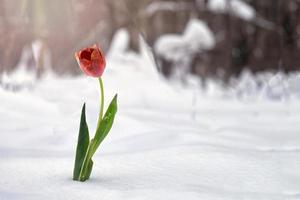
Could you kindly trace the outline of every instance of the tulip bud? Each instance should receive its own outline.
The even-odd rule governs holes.
[[[75,57],[81,69],[86,75],[94,77],[101,77],[104,71],[106,63],[105,59],[99,47],[96,44],[91,47],[85,48],[75,53]]]

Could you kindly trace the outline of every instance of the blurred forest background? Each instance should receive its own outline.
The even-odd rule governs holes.
[[[159,70],[166,76],[170,76],[177,65],[185,65],[186,70],[203,78],[214,77],[227,81],[233,76],[238,76],[245,67],[254,73],[267,70],[289,72],[300,69],[300,0],[160,0],[70,0],[66,1],[56,0],[0,0],[0,74],[4,72],[8,73],[14,70],[21,59],[24,49],[31,49],[33,43],[38,40],[40,45],[40,54],[36,59],[33,51],[26,61],[28,67],[36,71],[38,77],[49,67],[59,74],[79,74],[79,69],[75,65],[74,52],[84,46],[99,42],[105,52],[109,51],[111,40],[118,29],[125,28],[128,32],[130,37],[128,50],[139,52],[140,48],[139,36],[142,36],[152,50]],[[173,59],[163,54],[159,48],[155,48],[158,39],[167,36],[182,35],[190,19],[198,19],[204,22],[213,35],[214,43],[210,48],[203,49],[199,48],[192,51],[186,51]],[[186,49],[181,44],[174,44],[172,52]],[[50,52],[51,57],[48,63],[44,61],[46,52]],[[183,61],[187,56],[190,62],[180,63],[181,57]],[[191,39],[190,43],[195,42]]]

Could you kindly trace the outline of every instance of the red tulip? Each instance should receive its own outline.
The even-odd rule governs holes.
[[[96,44],[91,47],[88,47],[81,50],[75,53],[75,57],[82,71],[89,76],[96,77],[101,77],[104,71],[106,63],[104,56],[99,47]]]

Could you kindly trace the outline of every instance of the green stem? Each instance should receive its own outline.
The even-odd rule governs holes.
[[[98,121],[97,126],[97,131],[100,125],[100,123],[103,117],[104,103],[104,91],[103,82],[101,78],[101,77],[98,78],[99,82],[101,95],[100,100],[101,98],[100,105],[100,109]]]

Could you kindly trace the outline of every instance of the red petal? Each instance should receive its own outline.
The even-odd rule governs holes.
[[[91,52],[92,54],[91,49],[87,48],[85,49],[84,50],[80,52],[80,57],[78,58],[82,59],[91,60]]]

